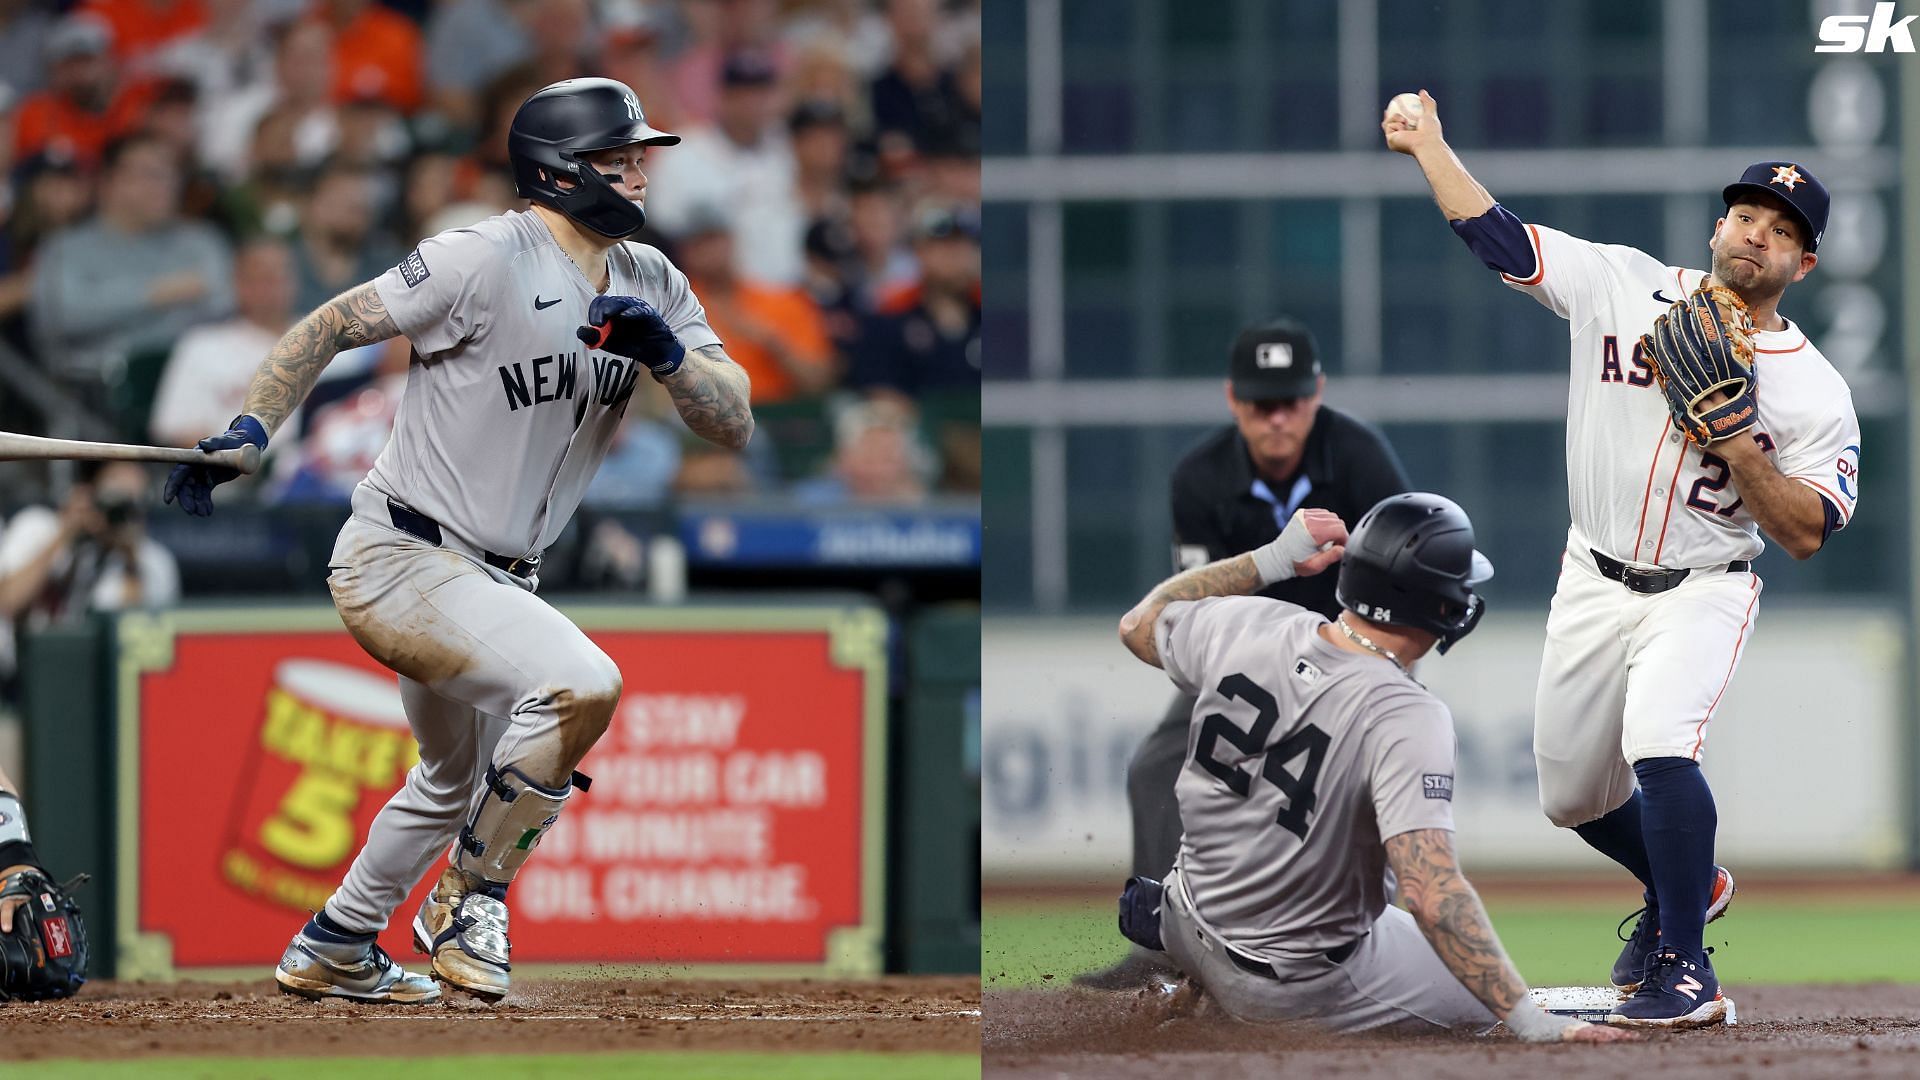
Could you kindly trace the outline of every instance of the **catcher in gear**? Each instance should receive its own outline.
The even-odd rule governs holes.
[[[1813,271],[1831,205],[1826,189],[1804,164],[1788,161],[1757,162],[1720,192],[1725,209],[1710,232],[1711,273],[1673,265],[1630,246],[1592,242],[1515,216],[1473,178],[1446,142],[1437,103],[1423,91],[1413,116],[1389,106],[1381,123],[1387,147],[1416,160],[1453,232],[1505,283],[1567,320],[1571,331],[1567,459],[1571,527],[1546,631],[1535,709],[1534,748],[1543,812],[1640,880],[1646,901],[1610,975],[1614,986],[1632,995],[1613,1009],[1612,1022],[1645,1027],[1689,1027],[1724,1022],[1728,1008],[1703,942],[1705,923],[1724,913],[1734,894],[1732,874],[1714,863],[1718,811],[1700,764],[1708,734],[1756,622],[1762,585],[1752,563],[1770,539],[1797,559],[1809,558],[1852,517],[1859,492],[1860,429],[1846,382],[1780,306],[1787,289]]]
[[[10,779],[0,770],[0,1001],[17,1000],[29,1001],[70,997],[85,983],[89,954],[88,939],[79,908],[61,885],[55,884],[45,869],[28,835],[24,813]]]

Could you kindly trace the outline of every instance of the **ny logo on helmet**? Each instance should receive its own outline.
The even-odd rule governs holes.
[[[636,94],[630,91],[625,96],[625,102],[630,119],[637,121],[645,120]]]

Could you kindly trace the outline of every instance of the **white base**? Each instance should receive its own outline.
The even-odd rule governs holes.
[[[1558,1015],[1569,1016],[1590,1022],[1604,1023],[1613,1010],[1624,998],[1620,991],[1610,986],[1597,987],[1565,987],[1535,988],[1530,991],[1530,999],[1543,1010]],[[1731,998],[1726,998],[1726,1026],[1738,1026],[1737,1006]]]

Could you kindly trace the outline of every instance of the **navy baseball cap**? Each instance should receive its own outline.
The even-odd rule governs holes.
[[[1831,198],[1826,187],[1803,166],[1785,160],[1756,163],[1746,169],[1738,182],[1728,185],[1723,191],[1723,199],[1729,208],[1744,194],[1762,192],[1784,200],[1806,235],[1805,251],[1815,252],[1827,225]]]
[[[1230,383],[1234,397],[1242,402],[1311,397],[1317,390],[1322,369],[1313,335],[1304,326],[1290,319],[1280,319],[1244,329],[1234,341],[1231,351]]]

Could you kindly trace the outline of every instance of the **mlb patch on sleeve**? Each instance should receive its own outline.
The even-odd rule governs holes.
[[[1423,792],[1426,798],[1433,799],[1441,799],[1451,801],[1453,790],[1453,776],[1449,774],[1423,774]]]
[[[430,273],[417,247],[404,258],[399,265],[399,269],[409,288],[416,287],[429,277]]]

